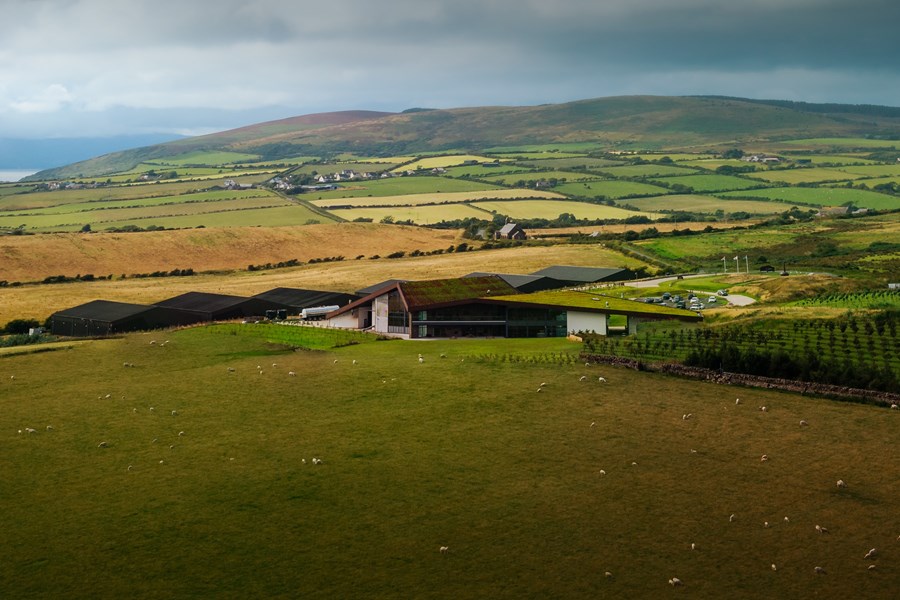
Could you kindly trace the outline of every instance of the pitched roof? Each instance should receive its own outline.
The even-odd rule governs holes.
[[[409,310],[412,311],[435,305],[445,304],[491,296],[517,294],[517,290],[495,274],[490,276],[443,279],[423,281],[409,281],[400,283],[399,288]]]
[[[337,292],[323,291],[280,287],[252,296],[255,298],[277,303],[285,306],[299,309],[313,307],[329,305],[342,305],[359,298],[359,295]]]
[[[474,272],[463,276],[467,278],[472,277],[480,277],[492,275],[496,275],[513,287],[522,292],[528,292],[546,289],[563,288],[567,283],[545,276],[478,272]]]
[[[500,234],[503,235],[511,233],[517,229],[522,229],[515,223],[506,223],[499,231]]]
[[[101,300],[96,300],[56,312],[51,316],[92,320],[112,323],[129,318],[154,309],[153,305],[144,305]]]
[[[199,292],[187,292],[187,293],[155,303],[158,306],[193,311],[214,313],[219,311],[226,310],[249,300],[249,298],[237,296]]]
[[[608,280],[624,279],[628,272],[628,269],[618,268],[606,268],[555,265],[532,273],[532,275],[545,276],[566,282],[577,283],[591,283]]]
[[[361,297],[366,296],[372,293],[401,282],[408,281],[401,279],[389,279],[384,281],[374,284],[362,289],[356,291],[356,294]]]

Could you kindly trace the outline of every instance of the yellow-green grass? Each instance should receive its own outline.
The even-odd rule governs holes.
[[[336,155],[335,160],[343,162],[357,162],[380,163],[394,164],[407,163],[416,160],[417,156],[396,156],[386,157],[364,156],[359,156],[354,154],[345,153]]]
[[[868,148],[895,148],[900,146],[900,142],[896,140],[883,140],[864,138],[802,138],[804,139],[786,140],[772,144],[785,148],[796,148],[800,149],[813,148],[841,148],[845,149]]]
[[[468,218],[489,219],[491,214],[478,210],[467,203],[448,203],[450,204],[411,206],[372,207],[363,207],[348,209],[337,209],[329,210],[330,213],[340,218],[350,221],[357,219],[371,219],[377,223],[388,217],[394,221],[407,221],[420,225],[425,225]]]
[[[629,205],[645,211],[682,211],[711,214],[721,210],[727,213],[746,212],[750,214],[765,215],[786,212],[793,205],[777,202],[730,199],[726,200],[711,196],[687,194],[685,195],[672,195],[649,198],[632,199],[627,201]]]
[[[454,155],[444,155],[422,158],[397,168],[395,171],[401,171],[423,169],[445,168],[462,165],[470,161],[485,162],[489,162],[495,159],[479,155],[465,154],[456,154]]]
[[[900,176],[900,163],[895,164],[867,165],[856,165],[839,167],[838,170],[857,175],[863,175],[869,177]]]
[[[547,151],[537,151],[529,152],[527,151],[498,154],[498,156],[506,156],[507,154],[517,159],[529,160],[564,159],[581,158],[586,155],[576,152],[564,152],[553,150],[549,150]]]
[[[460,192],[448,192],[425,194],[409,194],[394,196],[360,197],[340,199],[322,200],[312,200],[311,204],[327,209],[334,207],[408,206],[419,206],[425,204],[448,204],[470,202],[475,200],[501,198],[532,198],[565,199],[562,195],[547,191],[524,189],[512,189],[500,188],[495,190]]]
[[[371,161],[369,162],[346,162],[321,164],[315,163],[305,164],[292,171],[292,173],[299,174],[310,174],[315,173],[319,175],[327,175],[346,170],[352,170],[358,173],[364,173],[368,172],[379,173],[389,170],[393,163],[377,162]]]
[[[851,202],[857,206],[875,209],[893,209],[900,208],[900,198],[872,191],[850,188],[821,186],[816,188],[804,187],[786,187],[739,191],[720,194],[724,198],[751,198],[758,197],[790,203],[798,203],[821,206],[839,206],[847,202]]]
[[[661,152],[655,153],[639,153],[629,153],[626,158],[639,158],[648,161],[657,161],[664,157],[667,157],[676,162],[695,161],[713,158],[710,154],[700,153],[678,153],[680,152],[668,153]]]
[[[553,189],[557,192],[568,196],[589,197],[596,198],[603,197],[613,199],[635,196],[651,196],[667,193],[666,188],[649,184],[638,182],[615,180],[597,180],[583,183],[569,182],[557,185]]]
[[[614,177],[640,177],[663,176],[686,175],[696,173],[697,169],[692,169],[667,165],[651,164],[643,164],[641,165],[629,165],[608,167],[592,169],[593,171],[598,172]]]
[[[185,216],[189,218],[204,214],[292,205],[289,201],[269,192],[246,194],[240,192],[220,191],[174,197],[104,203],[76,204],[11,214],[0,213],[0,226],[16,226],[24,224],[26,228],[41,231],[66,231],[86,225],[112,227],[138,220]]]
[[[317,223],[322,224],[334,222],[333,218],[314,211],[303,205],[289,203],[267,207],[255,208],[251,206],[217,210],[192,214],[152,217],[126,218],[114,223],[104,223],[104,226],[113,226],[120,227],[132,225],[142,227],[153,225],[168,228],[189,228],[196,227],[219,228],[250,227],[274,227],[304,225],[308,223]]]
[[[517,173],[481,177],[482,180],[508,185],[514,185],[520,182],[538,182],[553,179],[569,181],[590,181],[598,179],[597,175],[583,172],[571,171],[537,171],[539,172]]]
[[[150,164],[179,166],[188,165],[206,165],[210,166],[229,165],[240,163],[254,162],[259,160],[260,156],[256,154],[243,153],[223,151],[196,151],[178,155],[147,161]]]
[[[876,164],[877,161],[849,154],[804,154],[788,156],[793,161],[807,161],[814,165],[853,165]]]
[[[895,529],[898,459],[889,449],[900,442],[893,411],[763,390],[732,388],[601,366],[564,363],[580,346],[559,340],[378,342],[325,351],[290,352],[257,339],[197,329],[98,342],[60,352],[11,357],[0,360],[0,405],[6,426],[0,436],[0,522],[6,537],[0,548],[0,578],[15,597],[109,597],[498,598],[652,598],[672,592],[667,580],[675,576],[697,597],[772,598],[831,597],[892,598],[900,582]],[[874,562],[861,558],[873,546],[879,550]]]
[[[700,193],[707,192],[724,191],[740,189],[746,189],[760,185],[758,182],[739,177],[724,175],[700,174],[672,177],[667,177],[661,181],[666,184],[673,185],[680,184],[691,188],[695,191]]]
[[[617,161],[604,158],[599,158],[581,156],[570,158],[553,158],[522,161],[521,164],[533,167],[556,169],[567,170],[583,168],[589,170],[595,170],[600,167],[605,167],[617,165],[622,165],[622,161]]]
[[[132,234],[48,234],[44,236],[13,236],[0,247],[5,279],[11,281],[38,281],[51,275],[114,274],[114,280],[0,287],[0,324],[22,317],[43,321],[54,312],[101,298],[114,301],[148,304],[191,291],[203,291],[243,296],[250,296],[279,287],[318,289],[352,292],[401,274],[412,280],[460,277],[475,271],[496,271],[499,263],[510,273],[529,273],[556,264],[637,268],[648,265],[642,261],[605,247],[584,244],[522,247],[413,257],[410,252],[441,250],[461,243],[460,232],[373,223],[342,223],[293,227],[171,230]],[[342,262],[312,263],[297,267],[249,272],[246,265],[297,259],[303,261],[341,255],[347,258]],[[190,268],[198,273],[191,277],[119,278],[119,274],[145,273]],[[399,250],[408,253],[405,258],[372,260],[375,255],[386,256]]]
[[[554,219],[563,213],[573,214],[575,218],[591,220],[600,219],[623,219],[636,216],[645,216],[651,218],[658,218],[660,213],[628,210],[603,204],[558,200],[513,200],[511,201],[483,202],[472,203],[474,206],[490,212],[494,212],[505,215],[515,219]]]
[[[658,238],[634,242],[640,246],[665,259],[675,260],[684,258],[711,257],[709,267],[714,269],[721,265],[721,261],[716,261],[715,257],[726,256],[729,260],[738,253],[742,258],[746,254],[752,264],[759,255],[768,255],[771,247],[792,243],[800,233],[811,234],[818,230],[813,226],[791,229],[769,229],[734,231],[721,231],[700,236]],[[820,228],[821,232],[826,228]]]
[[[781,169],[774,169],[765,171],[749,173],[747,176],[752,178],[774,183],[798,184],[799,183],[815,183],[831,181],[843,181],[850,179],[858,178],[863,176],[852,177],[848,172],[843,170],[813,167],[811,168]]]
[[[700,159],[680,161],[678,164],[689,167],[696,167],[709,170],[714,170],[722,166],[741,167],[746,167],[754,164],[742,161],[738,159],[710,158],[704,158]]]
[[[311,200],[360,197],[371,196],[390,196],[408,194],[478,191],[503,188],[487,183],[433,176],[411,176],[409,177],[396,177],[374,180],[363,180],[340,184],[339,189],[333,191],[313,192],[305,195],[304,198]]]
[[[586,142],[562,142],[558,143],[522,145],[512,146],[498,146],[485,149],[485,152],[489,154],[508,154],[525,153],[548,154],[552,156],[561,157],[593,151],[601,148],[596,143]]]
[[[852,181],[853,185],[863,185],[863,184],[869,188],[873,188],[878,185],[892,183],[900,183],[900,174],[890,177],[880,177],[859,179]],[[835,187],[846,184],[848,182],[834,182],[834,183],[823,184],[829,187]]]
[[[478,178],[483,178],[487,176],[502,174],[505,175],[512,173],[528,173],[533,172],[533,169],[511,163],[503,163],[498,166],[490,167],[483,165],[477,165],[453,167],[447,169],[447,176],[458,177],[468,176]]]

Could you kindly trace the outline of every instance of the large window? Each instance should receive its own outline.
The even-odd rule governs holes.
[[[508,337],[563,337],[567,336],[566,323],[566,312],[562,310],[537,307],[509,307],[508,312]]]
[[[398,291],[391,291],[388,296],[388,332],[395,333],[409,333],[408,314]]]

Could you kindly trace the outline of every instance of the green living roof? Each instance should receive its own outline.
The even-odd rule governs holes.
[[[572,309],[584,309],[596,312],[603,312],[661,318],[674,318],[688,320],[701,320],[702,318],[692,311],[651,304],[589,292],[567,290],[550,290],[512,296],[492,297],[489,299],[506,303],[531,304]]]
[[[410,311],[429,306],[487,297],[516,295],[518,291],[498,276],[492,276],[443,279],[423,281],[408,281],[398,284]]]

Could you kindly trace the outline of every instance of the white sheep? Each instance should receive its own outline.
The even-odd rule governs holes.
[[[296,376],[296,372],[292,371],[289,371],[288,374],[289,376],[294,377]]]
[[[422,364],[425,362],[423,357],[421,356],[418,357],[418,361],[421,365]]]
[[[696,543],[691,543],[690,547],[692,551],[696,550]]]
[[[355,358],[353,361],[352,359],[352,364],[355,365],[357,364],[357,360]]]
[[[836,486],[839,488],[846,488],[847,486],[845,482],[841,479],[839,479],[838,481],[837,479]]]
[[[760,409],[760,411],[765,412],[769,411],[767,410],[769,409],[765,406],[761,406]]]
[[[826,534],[830,533],[828,529],[817,524],[815,527],[816,531],[817,531],[821,534]]]
[[[177,416],[178,414],[177,410],[172,410],[171,413],[172,416]]]
[[[443,554],[445,554],[449,551],[449,547],[447,546],[440,546],[439,548],[439,552]]]
[[[607,381],[604,377],[600,376],[602,377],[598,377],[598,382],[603,383],[607,382]]]
[[[595,427],[596,423],[595,422],[591,422],[590,427]]]
[[[235,369],[232,367],[228,367],[227,370],[229,373],[234,372],[235,372]]]
[[[871,564],[866,568],[871,571],[876,569],[876,565],[875,564]]]
[[[771,565],[771,569],[774,571],[777,571],[777,567],[773,562]]]
[[[53,431],[54,429],[51,425],[47,425],[46,428],[47,431]]]
[[[826,573],[825,569],[819,566],[815,566],[817,567],[814,567],[814,572],[817,574],[826,574]]]
[[[104,441],[103,441],[98,444],[98,448],[104,448],[108,447],[108,442]]]
[[[585,381],[587,378],[587,376],[584,376],[584,375],[579,378],[579,381]]]
[[[765,462],[768,461],[768,456],[765,454],[764,453],[761,457],[761,462]]]
[[[767,521],[765,521],[763,526],[765,527],[763,528],[769,528],[769,522]]]
[[[736,518],[735,514],[731,514],[729,518],[729,522],[734,522],[735,518]]]
[[[735,401],[735,405],[740,405],[741,403],[740,397],[739,399],[738,397]]]
[[[896,410],[900,409],[900,406],[897,405],[899,404],[893,403],[889,406],[892,410]]]
[[[868,559],[873,557],[876,553],[876,550],[877,549],[873,548],[868,551],[864,557],[864,559]]]
[[[676,577],[672,577],[674,578],[669,579],[669,584],[673,586],[674,587],[682,586],[683,582],[678,578]]]
[[[185,435],[185,431],[181,431],[178,433],[178,437],[179,435],[180,437]]]
[[[788,516],[785,516],[783,520],[783,522],[788,523],[790,521]]]
[[[25,430],[25,432],[32,434],[36,433],[36,429],[28,427],[26,427]]]
[[[800,420],[799,424],[801,425],[799,426],[808,426],[808,422],[805,420]]]
[[[599,472],[599,473],[601,476],[605,476],[607,474],[605,470],[601,469]]]

